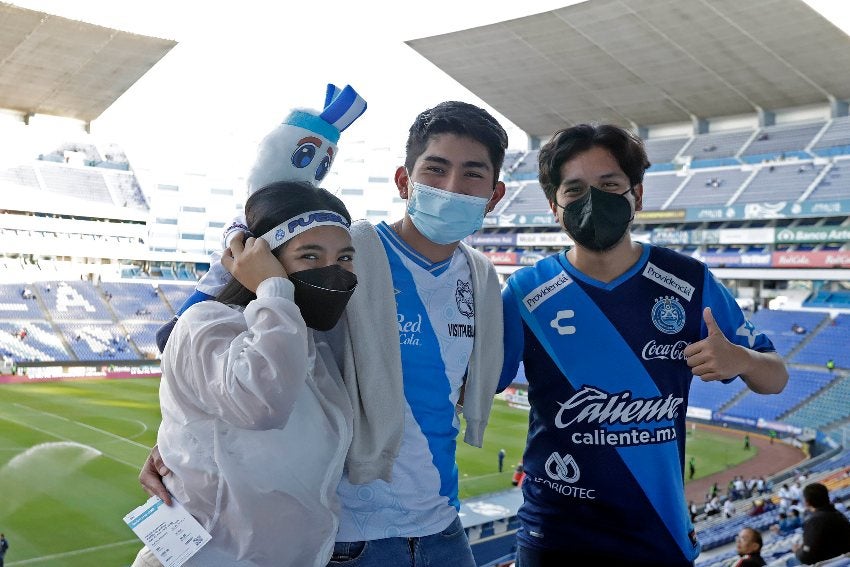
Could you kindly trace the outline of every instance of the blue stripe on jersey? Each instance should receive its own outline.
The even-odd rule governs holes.
[[[443,261],[433,263],[427,258],[412,248],[397,235],[385,222],[381,222],[380,224],[376,225],[376,229],[382,237],[389,241],[409,259],[424,269],[435,275],[439,275],[446,271],[450,265],[452,260],[452,256]]]
[[[563,266],[557,255],[538,262],[534,271],[518,272],[508,280],[514,291],[522,317],[556,365],[577,391],[585,385],[570,377],[593,376],[594,385],[611,393],[622,390],[622,376],[630,376],[629,387],[633,398],[658,398],[662,393],[618,331],[579,285],[574,282],[567,283],[552,294],[559,294],[558,301],[542,300],[529,311],[522,298],[539,283],[549,281],[563,271]],[[672,491],[684,491],[681,474],[661,475],[658,471],[679,471],[681,467],[678,451],[671,451],[661,444],[616,448],[617,452],[661,518],[677,520],[666,525],[686,558],[693,555],[693,545],[689,537],[691,526],[684,507],[680,508],[678,500],[666,497],[671,491],[670,481],[674,483]],[[598,339],[601,335],[609,340],[605,347],[606,357],[576,356],[576,353],[590,353],[598,350]],[[559,329],[565,330],[567,324],[573,329],[564,334],[569,337],[569,349],[564,348]],[[542,276],[533,283],[521,286],[520,280],[526,275]],[[657,420],[658,427],[673,427],[674,421]],[[568,304],[570,311],[559,310]],[[623,424],[620,429],[628,429],[628,424]]]
[[[401,348],[404,393],[414,417],[427,441],[432,457],[432,461],[440,476],[440,495],[449,499],[449,504],[459,510],[458,487],[458,470],[455,459],[457,430],[453,425],[456,410],[451,402],[451,389],[438,340],[428,316],[421,318],[421,329],[417,335],[419,349]],[[382,239],[392,271],[394,285],[401,289],[415,290],[416,286],[412,274],[403,266],[395,248],[386,240]],[[395,297],[397,301],[406,301],[402,311],[428,314],[417,292]],[[423,358],[422,353],[432,354]]]

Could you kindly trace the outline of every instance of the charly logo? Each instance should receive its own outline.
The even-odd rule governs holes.
[[[677,297],[665,296],[657,299],[651,311],[651,319],[656,328],[667,334],[674,334],[679,332],[683,329],[685,322],[685,310],[679,302]]]
[[[572,334],[576,333],[576,327],[571,325],[561,325],[565,320],[574,318],[575,314],[574,310],[559,310],[552,321],[550,321],[550,326],[558,331],[559,335]]]
[[[562,456],[557,451],[550,455],[545,464],[545,469],[548,476],[554,480],[559,480],[568,483],[574,483],[580,479],[580,470],[572,455],[566,453]]]
[[[473,317],[474,313],[472,288],[470,282],[465,282],[461,280],[457,280],[457,285],[455,293],[455,298],[459,312],[469,318]]]

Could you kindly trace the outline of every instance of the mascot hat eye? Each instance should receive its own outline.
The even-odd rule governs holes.
[[[315,144],[308,142],[300,145],[293,153],[291,159],[293,165],[299,169],[307,167],[314,159],[317,149]]]
[[[318,166],[315,176],[316,181],[320,181],[326,176],[329,171],[331,163],[331,156],[326,155],[321,161]]]

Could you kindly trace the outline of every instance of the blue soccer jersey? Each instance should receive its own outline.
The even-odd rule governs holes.
[[[427,536],[442,531],[456,518],[459,507],[458,492],[458,472],[455,460],[456,442],[460,424],[455,408],[471,354],[475,332],[471,273],[465,254],[458,249],[448,260],[433,263],[408,246],[385,222],[375,226],[386,251],[395,291],[405,399],[404,430],[399,454],[393,465],[391,484],[380,479],[364,485],[353,485],[344,475],[338,490],[342,503],[338,541],[357,541],[399,537]]]
[[[527,448],[522,461],[527,475],[523,484],[524,502],[518,513],[522,525],[517,537],[526,548],[563,551],[578,562],[585,558],[606,564],[690,565],[700,552],[685,503],[683,476],[686,408],[692,374],[682,354],[686,346],[708,336],[702,311],[707,305],[728,340],[756,351],[774,351],[772,343],[749,323],[732,297],[701,262],[666,249],[646,245],[636,266],[609,284],[591,279],[574,268],[562,252],[512,274],[504,291],[506,356],[502,385],[511,378],[521,360],[524,364],[531,410]]]

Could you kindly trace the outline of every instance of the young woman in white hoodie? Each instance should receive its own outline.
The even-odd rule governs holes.
[[[216,299],[195,304],[181,316],[163,353],[160,397],[162,416],[157,442],[164,462],[172,473],[163,479],[170,492],[211,533],[212,539],[185,565],[209,566],[324,566],[329,561],[338,525],[337,489],[351,437],[352,411],[337,364],[318,333],[335,325],[356,285],[352,262],[354,253],[349,232],[350,216],[342,202],[326,191],[301,182],[277,182],[257,191],[246,201],[245,214],[250,236],[235,238],[221,260],[234,278]],[[145,548],[134,565],[143,565],[152,554]]]

